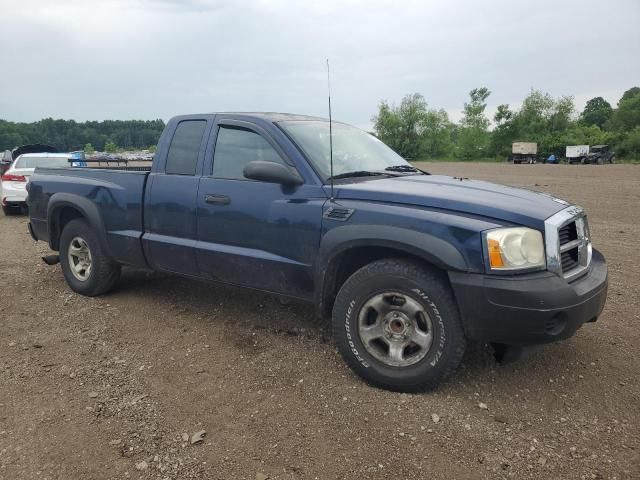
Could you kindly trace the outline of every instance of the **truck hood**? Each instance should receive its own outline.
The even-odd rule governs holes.
[[[438,175],[410,175],[387,178],[375,178],[356,183],[335,185],[336,198],[401,204],[441,209],[486,217],[542,230],[546,219],[569,205],[564,201],[543,193],[481,181]]]

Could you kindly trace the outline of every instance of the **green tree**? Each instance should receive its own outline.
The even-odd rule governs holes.
[[[640,87],[634,87],[625,92],[619,102],[617,107],[612,116],[609,125],[611,129],[622,131],[630,131],[640,124]]]
[[[636,126],[632,131],[628,132],[618,144],[616,150],[616,154],[621,157],[628,158],[640,159],[640,126]]]
[[[624,92],[620,100],[619,99],[619,103],[630,99],[634,97],[640,93],[640,87],[635,86],[631,88]]]
[[[511,145],[514,134],[514,123],[513,121],[515,113],[511,110],[507,104],[502,104],[497,107],[494,117],[495,127],[491,134],[490,149],[491,153],[496,156],[505,157],[511,152]]]
[[[584,124],[588,126],[592,125],[596,125],[602,129],[607,121],[608,122],[612,115],[613,109],[609,103],[602,97],[596,97],[591,99],[587,102],[581,115],[581,119]]]
[[[110,141],[109,141],[105,144],[104,148],[104,151],[110,153],[114,153],[118,151],[118,147],[117,146],[114,142]]]
[[[421,143],[422,149],[421,156],[427,158],[448,158],[453,154],[452,131],[452,125],[445,110],[441,109],[439,110],[428,110],[424,115],[421,125]]]
[[[404,96],[399,107],[391,106],[384,100],[379,105],[377,115],[373,117],[375,135],[405,158],[410,159],[441,157],[449,155],[452,149],[451,138],[451,124],[445,111],[429,110],[426,102],[423,96],[417,93]]]
[[[0,151],[29,143],[41,143],[53,145],[61,151],[70,151],[82,149],[85,144],[90,143],[99,150],[103,150],[106,142],[110,140],[125,148],[143,148],[150,144],[156,143],[164,127],[164,122],[160,120],[143,121],[137,120],[96,122],[92,121],[79,123],[72,120],[63,120],[48,118],[36,122],[28,123],[17,123],[4,120],[0,120]]]
[[[485,115],[486,105],[486,100],[491,92],[485,87],[474,89],[470,91],[470,101],[464,104],[463,116],[458,134],[458,143],[457,148],[458,154],[461,158],[468,159],[480,158],[486,155],[490,137],[488,132],[489,120]]]
[[[84,150],[85,154],[90,154],[88,155],[95,153],[95,149],[91,143],[86,143],[84,147]]]

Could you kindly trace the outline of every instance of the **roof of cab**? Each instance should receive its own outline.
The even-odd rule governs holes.
[[[290,121],[328,121],[328,119],[320,117],[306,115],[274,112],[213,112],[206,114],[198,114],[178,115],[173,118],[182,120],[189,118],[211,116],[215,115],[230,118],[245,119],[249,118],[258,119],[271,122]]]

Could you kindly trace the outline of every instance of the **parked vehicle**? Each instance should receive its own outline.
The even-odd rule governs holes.
[[[596,145],[591,148],[590,153],[586,157],[583,163],[588,164],[597,164],[614,163],[615,157],[615,152],[611,151],[608,145]]]
[[[525,142],[516,142],[512,144],[512,159],[514,164],[526,163],[531,164],[535,164],[537,161],[537,143]]]
[[[555,154],[551,154],[545,159],[543,163],[548,164],[557,164],[559,163],[558,159]]]
[[[576,145],[574,146],[567,146],[565,156],[568,164],[580,163],[584,163],[585,158],[589,155],[589,145]]]
[[[26,186],[36,167],[64,168],[69,166],[70,154],[50,153],[26,153],[18,156],[7,171],[1,177],[1,202],[3,211],[5,215],[9,215],[13,213],[18,213],[26,209],[26,205],[27,193]]]
[[[7,150],[0,155],[0,175],[4,174],[8,169],[10,166],[13,160],[11,153],[11,151]]]
[[[58,252],[65,279],[73,290],[87,296],[101,295],[115,287],[123,264],[247,287],[314,303],[320,316],[332,316],[335,343],[350,367],[371,384],[393,390],[410,391],[433,387],[458,367],[468,341],[493,342],[499,355],[517,354],[522,346],[570,338],[583,323],[596,321],[603,308],[607,292],[607,266],[601,253],[592,248],[586,214],[581,208],[545,194],[463,178],[431,175],[412,166],[376,138],[347,124],[310,117],[284,114],[232,114],[186,115],[171,119],[163,131],[150,172],[86,168],[56,170],[38,168],[29,183],[30,233]]]

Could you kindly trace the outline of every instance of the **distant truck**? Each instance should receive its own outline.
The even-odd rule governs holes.
[[[524,163],[533,164],[537,162],[537,143],[527,142],[514,142],[512,145],[512,155],[513,163],[516,164]]]
[[[596,145],[591,148],[590,152],[584,159],[583,163],[588,164],[596,164],[601,165],[605,163],[614,163],[615,157],[615,152],[612,151],[608,145]]]
[[[585,159],[589,154],[589,145],[576,145],[572,146],[566,146],[566,159],[568,164],[580,163],[584,163]]]

